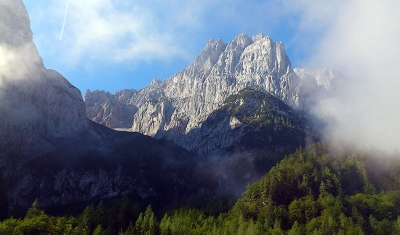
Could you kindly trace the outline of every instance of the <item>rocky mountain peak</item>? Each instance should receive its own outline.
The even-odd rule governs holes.
[[[260,33],[256,35],[251,38],[253,42],[257,41],[263,38],[264,38],[264,34],[262,33]]]
[[[294,93],[298,83],[298,78],[291,68],[290,61],[285,52],[282,44],[273,42],[270,37],[260,34],[250,38],[247,33],[238,34],[231,42],[226,43],[219,39],[209,41],[204,48],[189,67],[181,72],[162,82],[153,82],[148,86],[132,96],[129,102],[121,101],[122,106],[130,105],[135,109],[133,118],[132,131],[140,132],[148,135],[171,138],[179,142],[180,136],[184,135],[194,128],[198,128],[211,112],[220,106],[227,97],[245,88],[256,88],[270,93],[291,104],[295,104],[298,99]],[[108,108],[110,103],[100,101],[95,105],[87,102],[87,109],[91,119],[101,123],[118,123],[111,122],[112,116],[107,110],[115,110]],[[120,96],[116,94],[115,100],[120,100]],[[117,114],[121,117],[125,114]],[[97,117],[103,117],[100,121]]]
[[[250,44],[251,43],[251,39],[250,39],[248,34],[246,33],[242,33],[238,35],[232,40],[233,41],[229,44],[232,44],[243,45],[244,47]]]
[[[159,80],[161,79],[155,78],[151,81],[150,86],[154,85],[159,84],[163,81]]]
[[[0,166],[3,185],[0,196],[5,197],[11,209],[27,207],[37,198],[41,206],[47,206],[107,198],[129,193],[150,203],[169,201],[173,198],[185,198],[208,190],[193,172],[197,169],[198,159],[193,154],[169,141],[157,140],[138,133],[116,132],[87,120],[83,101],[80,92],[56,71],[45,69],[32,39],[28,17],[21,0],[5,0],[0,3],[0,24],[5,33],[1,42],[0,93]],[[281,45],[262,35],[251,38],[246,34],[241,34],[228,44],[219,39],[210,41],[189,68],[164,81],[155,80],[147,87],[138,91],[131,88],[114,93],[86,90],[85,97],[88,118],[111,127],[127,128],[160,138],[172,139],[185,148],[201,153],[205,153],[220,149],[226,151],[227,157],[232,152],[246,150],[250,156],[261,145],[263,157],[250,166],[257,166],[262,162],[270,162],[271,156],[277,159],[304,142],[306,131],[306,123],[302,121],[303,117],[281,101],[291,103],[298,95],[298,76],[292,73],[289,61]],[[236,183],[223,183],[217,178],[209,189],[220,195],[227,187],[238,188]],[[248,167],[243,172],[235,175],[244,175],[243,186],[249,182]],[[233,182],[233,176],[220,175],[227,182]],[[263,171],[252,177],[257,179]],[[294,138],[289,145],[290,136]],[[240,159],[238,166],[243,166]]]
[[[206,45],[206,46],[201,53],[197,56],[192,64],[188,67],[187,71],[192,74],[199,73],[206,73],[210,71],[210,70],[217,61],[220,54],[222,53],[226,46],[226,43],[221,39],[213,39],[215,40],[210,40]]]
[[[110,102],[87,103],[87,111],[91,114],[90,119],[100,123],[106,123],[111,127],[118,127],[109,124],[121,122],[120,116],[132,117],[123,122],[128,123],[133,119],[131,131],[142,133],[160,138],[172,139],[183,146],[187,140],[183,137],[192,130],[200,128],[204,122],[212,112],[220,107],[228,96],[233,95],[246,88],[250,88],[269,93],[294,108],[309,110],[308,106],[313,96],[309,94],[318,91],[318,96],[322,91],[323,75],[320,76],[321,83],[317,83],[316,78],[311,75],[311,81],[304,81],[304,76],[299,77],[293,70],[289,59],[281,42],[276,43],[268,36],[261,34],[251,37],[245,33],[240,33],[231,42],[226,43],[220,39],[210,40],[191,65],[186,69],[161,82],[153,82],[147,87],[132,95],[130,99],[126,97],[123,100],[117,92],[114,99],[118,104],[110,106]],[[116,108],[121,104],[120,112],[116,112]],[[124,107],[130,107],[126,112],[122,111]]]
[[[273,74],[278,77],[280,77],[287,73],[292,73],[291,65],[290,61],[285,51],[282,43],[277,43],[273,42],[269,36],[256,35],[254,38],[253,44],[251,46],[247,47],[242,56],[245,63],[243,65],[244,69],[251,73],[254,71],[260,72],[266,74]]]

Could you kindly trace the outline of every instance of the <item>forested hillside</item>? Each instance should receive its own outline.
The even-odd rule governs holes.
[[[281,161],[266,174],[260,181],[248,186],[242,196],[227,213],[223,211],[228,204],[222,200],[211,200],[199,207],[192,201],[185,207],[153,212],[151,205],[141,205],[131,200],[128,196],[106,203],[101,202],[87,206],[80,215],[49,216],[34,203],[24,218],[19,219],[11,218],[0,223],[0,234],[197,234],[400,234],[400,177],[399,170],[400,162],[398,158],[386,156],[382,153],[368,154],[353,154],[348,151],[333,152],[327,145],[315,144],[307,150],[301,149]]]

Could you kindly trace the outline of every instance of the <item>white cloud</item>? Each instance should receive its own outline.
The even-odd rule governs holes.
[[[319,110],[323,116],[331,116],[334,121],[328,130],[328,134],[335,140],[357,143],[365,147],[375,147],[392,151],[400,148],[400,108],[399,104],[400,96],[398,90],[400,86],[400,66],[396,66],[400,58],[400,48],[397,44],[400,40],[400,15],[396,12],[400,5],[399,1],[365,1],[353,0],[341,5],[331,19],[331,26],[323,36],[316,49],[316,53],[310,58],[308,64],[313,66],[334,67],[339,69],[345,73],[349,80],[346,84],[342,84],[341,89],[335,96],[320,103]],[[314,14],[311,10],[307,15]]]
[[[204,22],[202,20],[204,10],[210,1],[205,1],[201,3],[197,1],[171,1],[167,2],[150,1],[96,0],[71,0],[62,41],[55,45],[55,40],[59,38],[66,5],[67,1],[51,0],[45,6],[37,7],[33,13],[35,17],[34,25],[45,24],[51,30],[51,34],[43,35],[35,35],[39,48],[45,48],[44,53],[61,54],[63,62],[73,67],[81,63],[118,63],[125,62],[134,63],[138,61],[150,61],[155,59],[168,60],[175,58],[188,58],[189,54],[184,44],[191,44],[188,40],[188,32],[197,28],[201,28]],[[46,46],[51,44],[53,47]]]
[[[60,55],[62,62],[68,64],[72,67],[84,63],[113,63],[161,60],[169,60],[177,58],[184,58],[190,60],[200,51],[197,42],[204,46],[207,40],[226,36],[228,31],[231,38],[223,38],[227,40],[232,40],[234,36],[242,32],[253,34],[261,33],[278,35],[282,30],[278,27],[288,27],[284,24],[290,23],[289,27],[294,30],[301,26],[296,17],[302,12],[298,9],[303,9],[313,5],[300,1],[294,1],[290,5],[285,1],[243,1],[239,0],[231,1],[213,1],[209,0],[199,1],[194,0],[182,1],[177,0],[161,1],[91,0],[82,1],[76,0],[71,0],[62,41],[58,42],[67,1],[53,0],[38,0],[36,9],[32,12],[33,26],[38,27],[47,27],[47,34],[35,34],[35,39],[42,54],[51,54],[55,58]],[[314,16],[302,19],[307,24],[322,22],[323,15],[332,14],[328,9]],[[296,43],[307,39],[299,36]],[[320,3],[315,9],[324,9]],[[282,41],[280,37],[273,40]]]

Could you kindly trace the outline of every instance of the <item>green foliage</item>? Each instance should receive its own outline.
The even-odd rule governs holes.
[[[107,206],[102,202],[88,205],[79,217],[56,217],[47,215],[38,205],[36,200],[28,211],[25,218],[19,219],[10,218],[0,223],[0,234],[141,234],[288,234],[292,235],[317,234],[400,234],[400,192],[399,188],[389,191],[378,190],[381,186],[375,182],[385,182],[393,186],[398,178],[391,170],[389,174],[371,174],[371,168],[375,167],[374,163],[369,160],[359,156],[351,155],[336,156],[329,154],[329,150],[326,145],[316,144],[306,150],[302,149],[284,159],[259,181],[248,186],[243,195],[228,212],[212,215],[206,214],[205,209],[195,209],[188,207],[172,210],[162,214],[162,219],[158,220],[150,205],[143,211],[126,196],[115,201],[113,205]]]

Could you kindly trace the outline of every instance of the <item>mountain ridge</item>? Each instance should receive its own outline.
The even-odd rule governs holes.
[[[273,42],[270,37],[261,34],[251,37],[243,33],[237,36],[231,42],[226,43],[219,39],[210,40],[191,64],[184,70],[163,81],[153,82],[148,86],[138,91],[132,89],[130,99],[125,96],[122,100],[120,93],[111,94],[100,91],[87,91],[84,96],[88,118],[111,128],[121,127],[131,131],[138,132],[158,138],[165,138],[173,140],[181,146],[180,139],[194,128],[200,128],[202,124],[213,111],[218,108],[228,96],[236,94],[242,89],[249,88],[270,93],[294,108],[309,111],[314,107],[316,100],[326,96],[331,87],[330,83],[343,77],[337,70],[323,69],[315,71],[300,69],[292,69],[290,61],[284,50],[283,44]],[[106,99],[102,98],[106,95]]]
[[[87,91],[83,100],[78,89],[59,73],[45,68],[42,60],[32,40],[32,33],[29,28],[29,18],[21,0],[0,2],[0,9],[7,9],[0,17],[0,25],[5,33],[0,36],[1,52],[11,56],[2,61],[0,98],[0,173],[5,186],[0,191],[0,198],[6,198],[9,213],[26,208],[37,198],[40,206],[65,205],[127,194],[131,194],[139,201],[159,205],[167,199],[179,204],[192,197],[239,195],[247,183],[254,181],[287,153],[306,143],[307,136],[313,136],[303,124],[297,129],[291,124],[281,130],[278,124],[302,118],[281,100],[293,105],[298,101],[300,79],[292,70],[282,44],[273,42],[269,37],[259,35],[251,38],[246,34],[238,35],[231,43],[225,43],[221,40],[212,40],[187,69],[164,81],[154,80],[151,85],[138,91],[126,89],[113,94],[98,91],[94,92]],[[224,101],[246,89],[254,87],[248,98],[238,102],[238,112],[232,116],[233,110],[219,110]],[[256,121],[257,117],[245,118],[239,115],[263,109],[273,112],[274,125],[267,128]],[[116,125],[131,125],[133,132],[117,132],[86,118],[88,117]],[[211,143],[218,135],[225,136],[219,142]],[[213,120],[215,129],[204,130]],[[266,108],[269,99],[276,110]],[[292,137],[297,140],[290,144],[284,141]],[[207,140],[207,133],[212,140],[200,143],[199,138]],[[8,44],[14,36],[18,45]],[[232,128],[239,131],[239,135],[228,131]],[[287,131],[293,132],[293,136],[284,135]],[[93,110],[86,108],[87,104],[92,104]],[[19,35],[25,35],[22,41]],[[157,137],[145,136],[141,133]]]

